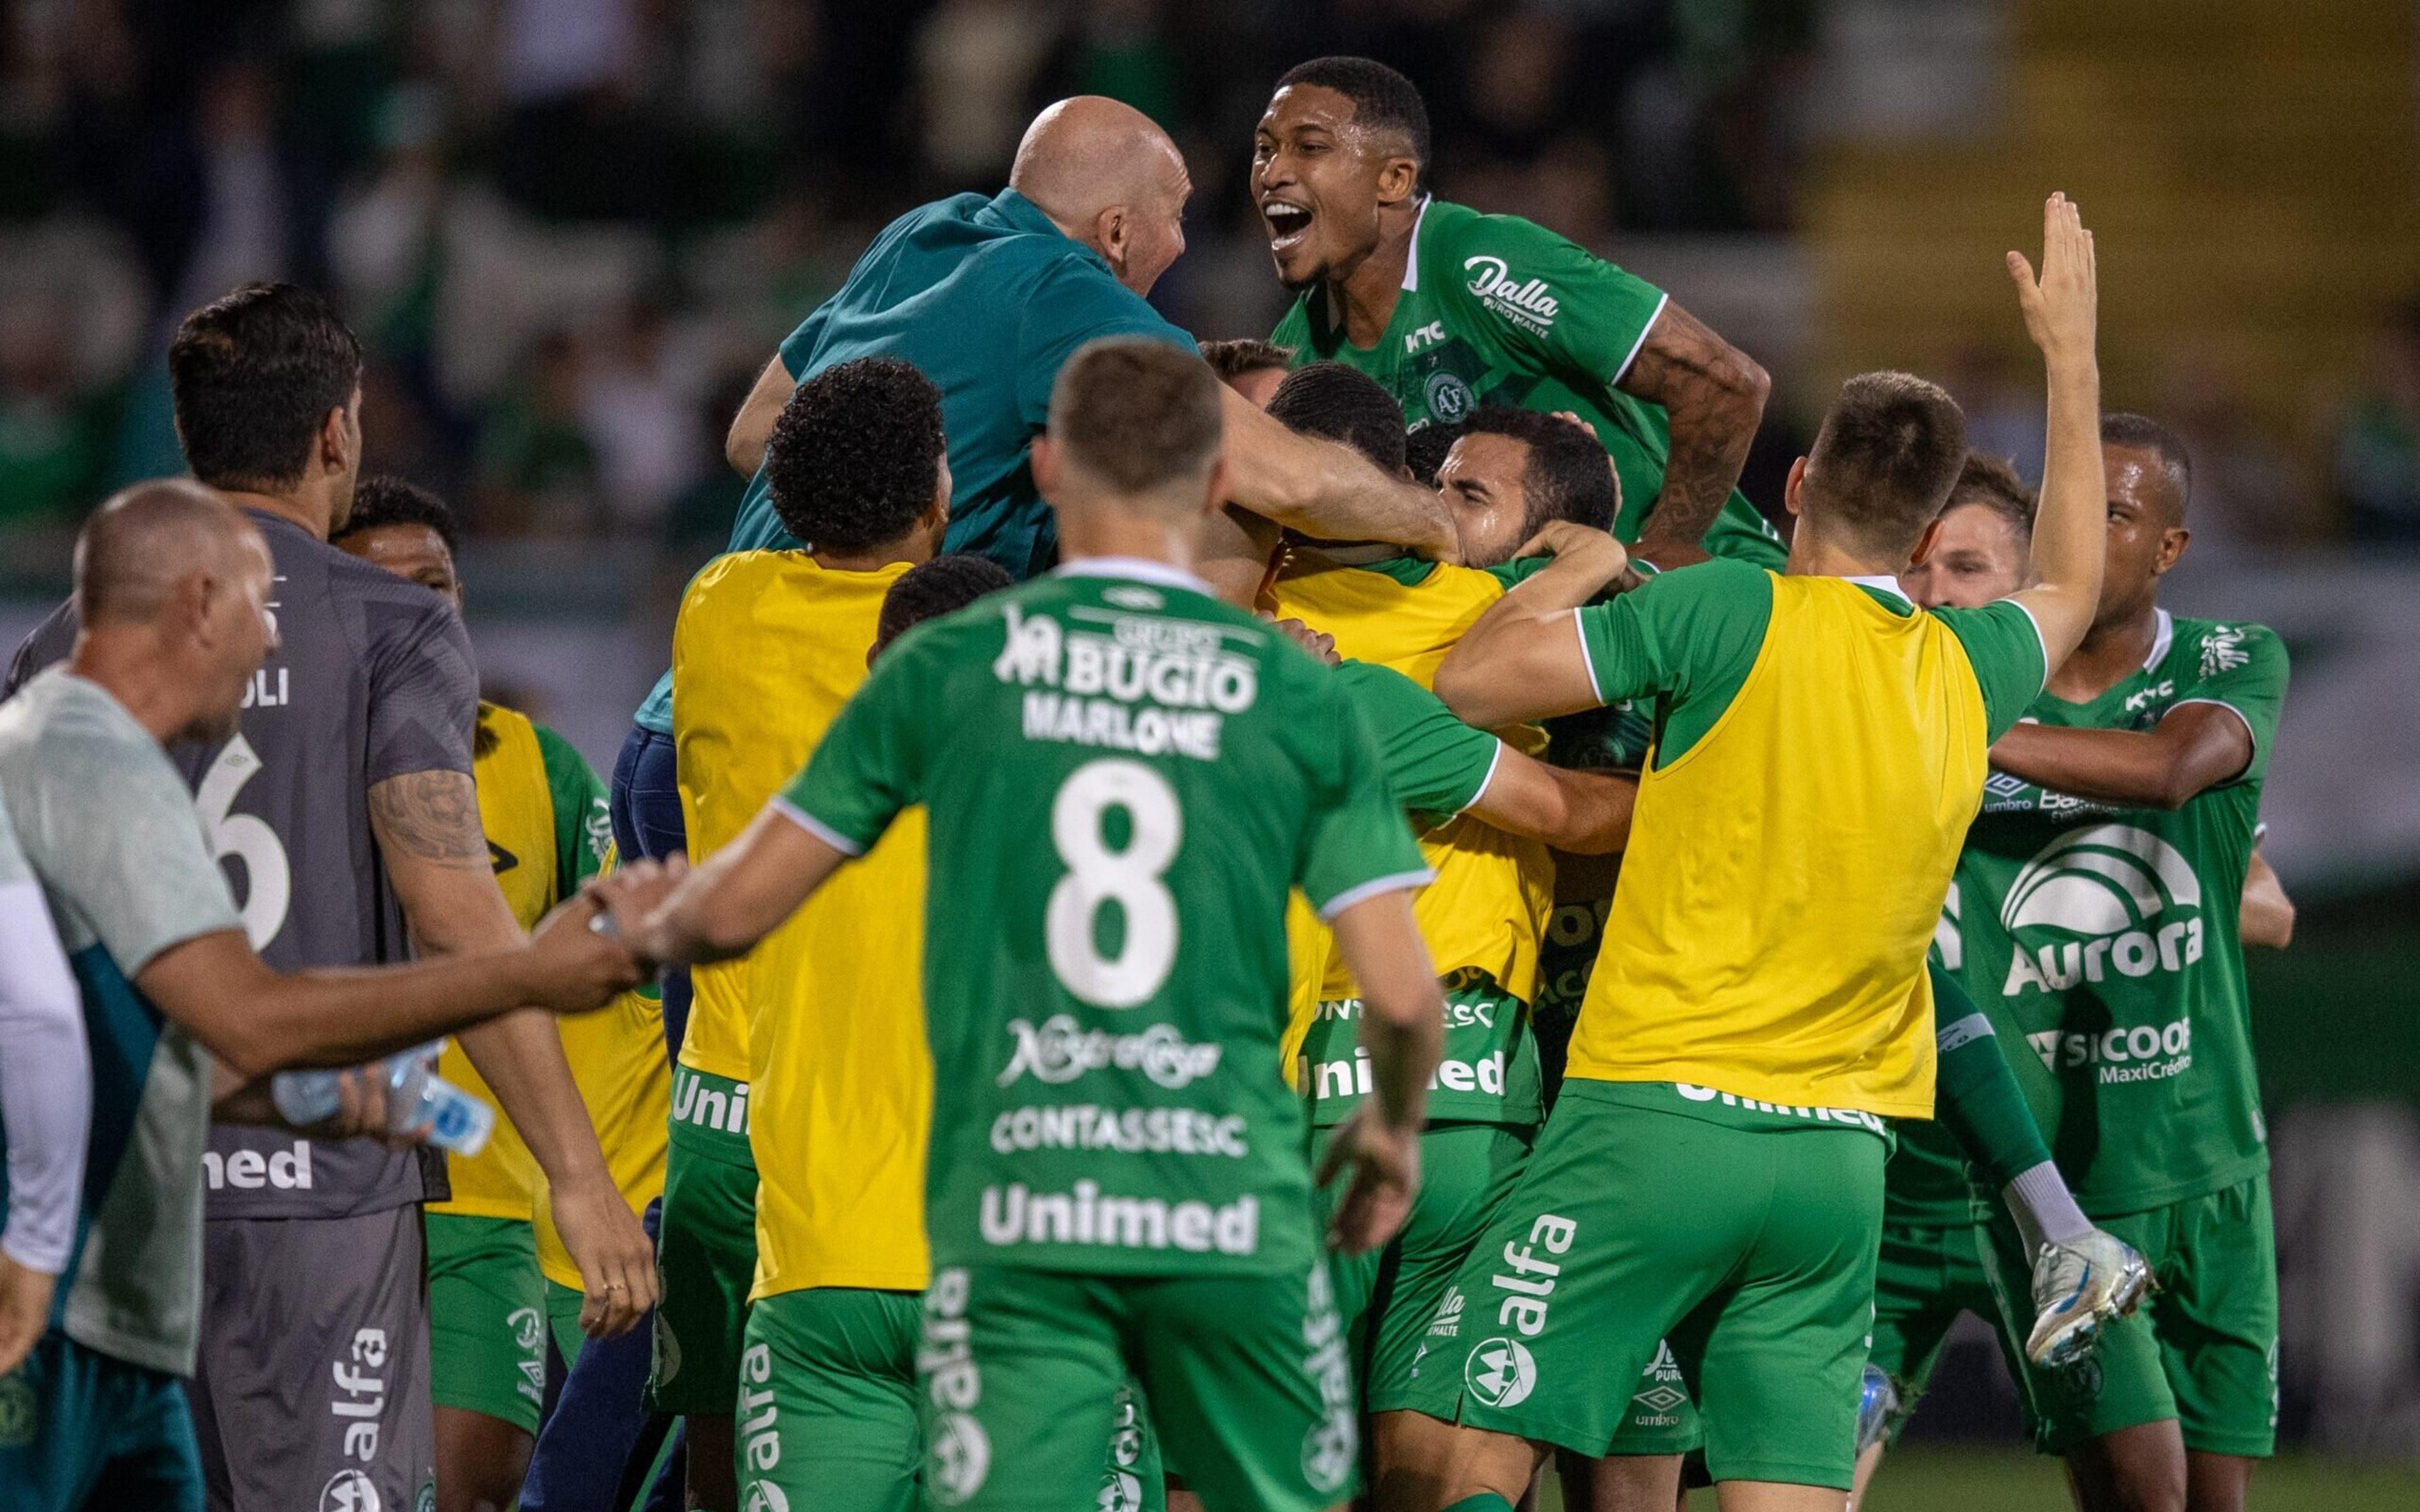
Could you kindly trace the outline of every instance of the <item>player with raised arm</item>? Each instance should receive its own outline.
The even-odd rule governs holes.
[[[1800,520],[1786,575],[1719,561],[1663,576],[1602,606],[1578,608],[1621,564],[1549,565],[1475,625],[1439,671],[1437,690],[1464,718],[1495,725],[1641,696],[1659,700],[1659,737],[1639,793],[1624,870],[1559,1101],[1520,1185],[1440,1310],[1415,1405],[1461,1427],[1450,1473],[1414,1505],[1509,1512],[1548,1445],[1603,1454],[1619,1408],[1590,1383],[1635,1377],[1666,1336],[1702,1391],[1710,1470],[1732,1510],[1837,1507],[1850,1483],[1883,1196],[1884,1119],[1933,1116],[1932,997],[1923,962],[1963,831],[1981,796],[1988,742],[2012,723],[2089,625],[2100,584],[2095,284],[2090,240],[2070,202],[2045,203],[2042,274],[2013,253],[2009,267],[2049,375],[2050,448],[2034,588],[1984,610],[1917,612],[1895,586],[1945,501],[1964,454],[1962,416],[1939,388],[1901,374],[1866,375],[1843,386],[1810,452],[1792,468],[1788,502]]]
[[[1059,1512],[1098,1488],[1100,1443],[1130,1371],[1193,1488],[1214,1512],[1341,1507],[1358,1458],[1350,1368],[1314,1230],[1301,1105],[1274,1072],[1285,1018],[1285,899],[1297,885],[1328,918],[1363,990],[1373,1095],[1330,1144],[1329,1164],[1353,1173],[1332,1227],[1348,1250],[1382,1244],[1400,1226],[1418,1188],[1418,1134],[1443,1009],[1405,895],[1427,875],[1360,726],[1328,673],[1268,626],[1218,601],[1189,571],[1195,532],[1227,497],[1218,385],[1200,361],[1145,341],[1089,346],[1062,369],[1035,467],[1070,563],[1059,572],[914,632],[887,653],[795,783],[734,843],[678,884],[641,876],[613,889],[615,917],[642,955],[676,961],[729,956],[752,946],[913,803],[929,809],[931,871],[953,880],[927,901],[924,1003],[935,1072],[954,1094],[935,1103],[926,1215],[934,1268],[920,1353],[930,1504]]]
[[[1770,385],[1763,369],[1652,285],[1542,226],[1516,217],[1482,214],[1428,194],[1429,116],[1416,87],[1399,72],[1363,57],[1326,57],[1298,66],[1281,78],[1255,132],[1251,187],[1267,229],[1279,278],[1299,297],[1270,339],[1294,350],[1294,362],[1342,361],[1375,378],[1400,401],[1411,428],[1457,424],[1483,404],[1576,413],[1588,421],[1621,472],[1624,507],[1614,528],[1643,563],[1670,568],[1719,554],[1778,567],[1785,554],[1778,539],[1736,487]]]
[[[1969,990],[2003,1025],[2004,1041],[2036,1050],[2020,1060],[2032,1107],[2085,1209],[2145,1253],[2162,1285],[2140,1315],[2110,1330],[2091,1371],[2024,1370],[2026,1414],[2040,1450],[2065,1456],[2078,1504],[2091,1512],[2148,1505],[2239,1512],[2255,1462],[2272,1452],[2276,1409],[2277,1293],[2264,1128],[2255,1073],[2238,918],[2288,670],[2284,645],[2263,625],[2174,617],[2157,606],[2159,581],[2186,549],[2190,460],[2173,431],[2139,415],[2111,414],[2099,423],[2106,470],[2106,586],[2089,631],[2021,724],[1993,746],[1993,775],[1958,869],[1955,940]],[[1981,1257],[2006,1319],[2021,1314],[2023,1245],[1996,1222]]]
[[[472,768],[476,672],[459,620],[442,600],[326,544],[349,510],[361,455],[359,343],[321,298],[291,285],[250,284],[192,313],[179,324],[166,361],[178,439],[194,475],[237,504],[270,545],[280,638],[229,735],[175,748],[224,864],[240,878],[241,916],[256,949],[278,969],[375,964],[419,955],[506,949],[523,937],[490,869]],[[444,1191],[442,1160],[363,1140],[340,1144],[228,1125],[213,1134],[202,1367],[193,1387],[213,1493],[239,1512],[286,1505],[293,1487],[355,1478],[399,1505],[412,1503],[434,1474],[419,1203]],[[646,1235],[615,1189],[550,1018],[523,1013],[479,1026],[460,1041],[548,1176],[552,1213],[583,1269],[591,1328],[627,1330],[652,1302],[657,1282]],[[20,648],[10,685],[68,656],[75,628],[66,605]],[[375,1338],[380,1365],[354,1369]],[[329,1374],[337,1360],[349,1361],[349,1385]]]
[[[494,951],[379,969],[275,969],[256,954],[211,852],[207,822],[164,747],[226,739],[276,640],[271,558],[257,527],[210,490],[187,481],[138,485],[101,506],[79,536],[74,600],[80,628],[67,663],[38,674],[0,709],[0,789],[73,964],[93,1055],[93,1134],[70,1280],[51,1330],[12,1379],[32,1396],[23,1432],[0,1444],[0,1479],[14,1504],[42,1509],[154,1507],[200,1512],[204,1472],[184,1387],[209,1319],[203,1288],[204,1172],[298,1184],[309,1169],[304,1151],[204,1153],[211,1119],[272,1121],[266,1079],[282,1066],[351,1066],[538,1002],[564,1011],[592,1009],[638,978],[625,951],[588,931],[595,903],[575,902],[536,935]],[[312,1373],[343,1385],[380,1381],[398,1342],[373,1335]],[[347,1113],[320,1135],[387,1131],[387,1108],[348,1075]],[[374,1482],[341,1470],[331,1484],[358,1502]]]
[[[545,1392],[549,1310],[535,1232],[543,1180],[510,1118],[500,1110],[488,1146],[474,1156],[449,1158],[450,1196],[426,1206],[438,1512],[503,1512],[519,1495],[533,1448]],[[604,785],[583,758],[553,730],[483,697],[473,737],[473,773],[491,864],[517,922],[529,929],[606,864],[613,847]],[[396,476],[372,476],[358,483],[351,511],[330,543],[430,590],[462,613],[462,594],[456,561],[459,532],[450,509],[435,495]],[[495,1098],[458,1042],[449,1041],[439,1060],[439,1074],[494,1107]],[[612,1025],[644,1021],[652,1040],[652,1013],[635,994],[582,1027],[584,1040]]]

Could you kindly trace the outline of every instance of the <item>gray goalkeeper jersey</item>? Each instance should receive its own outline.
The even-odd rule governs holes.
[[[407,928],[368,825],[367,790],[389,778],[433,770],[471,773],[477,679],[467,638],[453,609],[429,590],[350,556],[280,517],[247,510],[268,542],[276,568],[271,596],[282,643],[256,676],[235,736],[214,747],[184,742],[170,752],[186,779],[253,945],[274,968],[371,965],[409,959]],[[374,1140],[320,1143],[271,1129],[214,1125],[203,1164],[209,1217],[318,1217],[370,1212],[444,1195],[442,1158],[390,1149]],[[21,646],[7,679],[9,692],[69,652],[75,635],[71,606],[63,606]]]

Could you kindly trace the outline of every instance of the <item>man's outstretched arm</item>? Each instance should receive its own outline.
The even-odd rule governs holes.
[[[639,862],[595,884],[625,942],[641,959],[667,964],[692,964],[729,959],[745,953],[792,914],[855,853],[806,823],[799,811],[777,800],[764,808],[742,834],[694,870],[676,855],[665,863]]]
[[[1663,479],[1636,547],[1636,553],[1668,569],[1706,560],[1700,542],[1735,487],[1758,429],[1770,387],[1770,377],[1759,363],[1676,304],[1668,301],[1616,386],[1625,393],[1666,409],[1670,438]]]
[[[1341,444],[1298,435],[1222,384],[1223,455],[1229,470],[1231,501],[1281,525],[1325,540],[1378,541],[1399,545],[1426,557],[1451,563],[1460,559],[1459,540],[1448,507],[1440,494],[1401,478],[1388,477],[1353,450]]]
[[[1998,769],[2048,789],[2102,803],[2174,810],[2210,789],[2244,774],[2255,758],[2253,735],[2244,718],[2233,709],[2216,702],[2178,704],[2149,731],[2095,730],[2018,724],[1992,746],[1991,762]]]
[[[2077,208],[2062,194],[2054,194],[2044,205],[2044,250],[2040,276],[2021,255],[2011,252],[2007,258],[2029,335],[2043,354],[2047,378],[2048,406],[2044,472],[2031,548],[2030,575],[2035,585],[2012,596],[2028,610],[2042,638],[2047,675],[2055,672],[2087,632],[2097,609],[2104,567],[2107,508],[2100,436],[2100,378],[2097,363],[2097,278],[2092,235],[2082,226]]]
[[[1433,689],[1464,721],[1488,730],[1597,706],[1604,702],[1591,671],[1575,611],[1626,575],[1629,558],[1608,533],[1558,521],[1521,548],[1520,556],[1551,554],[1555,561],[1499,598],[1472,625],[1437,669]]]

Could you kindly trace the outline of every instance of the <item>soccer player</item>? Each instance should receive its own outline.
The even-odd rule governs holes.
[[[934,1092],[919,989],[925,892],[923,813],[906,814],[861,863],[836,875],[750,959],[762,1003],[752,1035],[751,1138],[764,1174],[756,1209],[758,1263],[739,1370],[741,1503],[851,1512],[905,1512],[915,1504],[923,1450],[915,1378],[921,1295],[928,1276],[923,1219],[925,1143]],[[891,392],[870,385],[850,396],[888,412],[873,432],[923,470],[923,488],[909,490],[906,468],[795,471],[810,458],[783,459],[779,498],[798,524],[843,518],[859,532],[889,530],[934,502],[939,424],[930,390],[903,364],[890,363]],[[908,628],[1013,584],[1003,568],[978,555],[953,555],[880,576],[888,586],[871,617],[857,604],[832,613],[832,654],[865,666]],[[818,422],[856,428],[848,405],[827,400],[811,410]],[[852,363],[807,381],[791,407],[851,370]],[[786,411],[776,452],[789,433]]]
[[[2282,643],[2260,625],[2174,618],[2157,605],[2159,581],[2188,548],[2189,458],[2174,432],[2139,415],[2112,414],[2100,423],[2106,470],[2106,585],[2087,635],[2020,726],[1993,745],[1994,777],[1958,868],[1955,941],[1970,992],[2040,1055],[2024,1068],[2035,1113],[2086,1210],[2145,1253],[2164,1286],[2138,1316],[2110,1330],[2091,1372],[2024,1371],[2025,1405],[2039,1448],[2066,1457],[2077,1502],[2089,1512],[2149,1505],[2227,1512],[2242,1508],[2254,1462],[2272,1452],[2275,1417],[2276,1288],[2265,1141],[2254,1069],[2237,918],[2288,666]],[[1996,1223],[1981,1258],[2007,1319],[2019,1244]]]
[[[1218,385],[1199,361],[1143,340],[1092,345],[1063,367],[1034,464],[1070,562],[1062,571],[920,630],[890,650],[800,776],[737,841],[682,882],[640,876],[613,903],[631,946],[648,958],[690,959],[747,949],[915,802],[929,809],[931,891],[926,911],[924,1006],[937,1080],[926,1214],[933,1266],[919,1358],[930,1504],[1062,1512],[1098,1486],[1100,1442],[1127,1373],[1140,1378],[1172,1456],[1212,1512],[1340,1507],[1352,1489],[1357,1446],[1349,1364],[1313,1228],[1301,1106],[1275,1074],[1286,995],[1283,908],[1297,885],[1327,918],[1362,989],[1374,1094],[1332,1141],[1329,1164],[1354,1172],[1332,1226],[1348,1250],[1385,1242],[1413,1199],[1424,1085],[1435,1061],[1442,1006],[1405,895],[1427,876],[1361,730],[1327,671],[1188,574],[1194,532],[1227,499]]]
[[[1612,532],[1621,505],[1617,474],[1608,468],[1606,454],[1585,427],[1568,417],[1492,405],[1474,411],[1457,427],[1457,438],[1436,471],[1436,482],[1453,512],[1466,564],[1487,568],[1508,563],[1551,521],[1564,521]]]
[[[256,954],[213,855],[209,826],[164,747],[227,739],[279,634],[271,610],[272,559],[257,527],[211,491],[190,482],[139,484],[101,507],[79,536],[74,600],[79,628],[68,663],[35,675],[0,711],[0,788],[74,966],[93,1057],[95,1119],[70,1283],[39,1348],[6,1383],[20,1427],[0,1443],[0,1478],[13,1504],[41,1509],[204,1506],[203,1467],[183,1389],[210,1318],[203,1282],[204,1180],[298,1187],[313,1177],[316,1145],[205,1151],[211,1119],[273,1121],[267,1077],[284,1065],[353,1065],[536,1003],[566,1011],[592,1009],[638,977],[625,951],[588,930],[597,904],[580,900],[535,935],[498,950],[380,969],[274,969]],[[390,1374],[404,1341],[366,1328],[308,1373],[280,1381],[282,1401],[326,1380],[360,1399],[402,1389]],[[309,1490],[331,1505],[368,1505],[379,1493],[365,1473],[345,1468]],[[350,1113],[319,1134],[385,1133],[384,1099],[361,1099],[349,1072]],[[293,1297],[297,1282],[271,1270],[241,1276],[274,1299]],[[374,1406],[349,1418],[354,1442],[374,1441],[380,1424]],[[234,1453],[275,1458],[274,1441],[237,1443]]]
[[[802,548],[782,526],[760,467],[772,424],[798,380],[855,357],[888,356],[910,363],[939,388],[954,486],[948,550],[987,554],[1021,579],[1047,569],[1057,555],[1051,515],[1036,491],[1028,457],[1060,365],[1086,341],[1126,334],[1194,350],[1193,339],[1161,316],[1144,298],[1184,248],[1182,214],[1191,183],[1175,144],[1140,111],[1090,95],[1055,102],[1028,127],[1001,193],[955,195],[909,211],[876,237],[839,291],[804,319],[768,363],[726,439],[728,459],[752,477],[729,539],[729,550]],[[1233,501],[1273,520],[1331,537],[1385,539],[1435,555],[1452,554],[1453,531],[1434,493],[1373,475],[1349,451],[1295,438],[1239,394],[1221,400]],[[627,855],[662,856],[683,844],[673,748],[673,677],[668,671],[636,715],[613,778],[616,833]],[[688,989],[682,972],[666,977],[667,1021],[685,1019]]]
[[[545,1391],[548,1301],[534,1238],[540,1177],[511,1120],[501,1113],[488,1145],[477,1156],[449,1160],[450,1197],[426,1206],[438,1512],[503,1512],[518,1496],[534,1443]],[[473,738],[473,773],[491,864],[518,923],[527,930],[602,868],[612,845],[605,786],[564,738],[516,711],[481,699]],[[359,482],[350,514],[330,540],[344,550],[431,590],[461,613],[462,596],[455,562],[459,534],[451,512],[438,497],[399,478],[379,475]],[[494,1098],[458,1044],[449,1041],[439,1061],[439,1074],[494,1106]]]
[[[731,1411],[769,1390],[763,1368],[742,1369],[743,1350],[815,1372],[846,1367],[831,1348],[864,1332],[906,1329],[924,1275],[913,1237],[916,1211],[895,1193],[921,1171],[921,1147],[911,1139],[873,1139],[865,1162],[845,1161],[861,1114],[920,1125],[927,1073],[920,1057],[830,1055],[845,1026],[830,1022],[832,1011],[915,1019],[913,995],[881,1010],[857,1000],[895,966],[887,952],[805,957],[792,942],[874,904],[880,885],[920,890],[922,841],[910,824],[873,868],[791,921],[754,958],[700,965],[675,1077],[660,1256],[666,1282],[651,1398],[659,1411],[687,1415],[691,1504],[719,1508],[737,1504]],[[709,564],[685,594],[675,633],[675,736],[687,834],[702,859],[732,843],[806,760],[865,676],[885,594],[907,571],[935,556],[952,516],[939,393],[909,363],[876,356],[823,368],[789,393],[759,470],[787,534],[815,548],[735,552]],[[820,1481],[821,1496],[854,1504],[879,1504],[869,1489]],[[761,1478],[785,1447],[776,1435],[744,1461]],[[795,1476],[815,1467],[797,1451],[772,1484],[806,1492]],[[752,1443],[764,1434],[763,1406],[748,1405]],[[913,1470],[905,1459],[873,1471],[894,1479]],[[817,1455],[849,1437],[844,1428],[813,1444]],[[754,1323],[752,1297],[766,1299],[772,1314]],[[807,1398],[767,1401],[796,1415]]]
[[[1436,876],[1413,907],[1447,999],[1444,1049],[1421,1140],[1424,1184],[1404,1231],[1383,1250],[1331,1260],[1340,1312],[1355,1338],[1365,1411],[1373,1416],[1376,1503],[1392,1505],[1441,1435],[1435,1422],[1405,1411],[1412,1365],[1437,1304],[1524,1163],[1543,1111],[1537,1054],[1528,1019],[1554,869],[1547,846],[1590,854],[1620,849],[1637,786],[1624,779],[1559,771],[1494,734],[1462,724],[1426,687],[1384,662],[1352,659],[1367,643],[1383,650],[1380,620],[1344,615],[1330,632],[1314,599],[1303,623],[1338,666],[1337,678],[1377,742],[1382,765]],[[1309,1103],[1316,1141],[1350,1118],[1361,1101],[1367,1066],[1354,1043],[1359,1004],[1351,977],[1312,944],[1310,991],[1297,987],[1285,1060]],[[1343,364],[1319,363],[1295,371],[1270,400],[1269,413],[1297,430],[1351,444],[1384,472],[1404,467],[1402,410],[1376,381]],[[1614,488],[1604,456],[1578,428],[1540,416],[1576,439],[1605,496]],[[1435,569],[1476,579],[1469,569]]]
[[[1437,690],[1462,717],[1491,726],[1639,696],[1659,700],[1659,737],[1640,791],[1624,871],[1557,1105],[1519,1186],[1439,1311],[1414,1405],[1462,1428],[1451,1470],[1419,1505],[1510,1512],[1547,1445],[1596,1456],[1612,1441],[1616,1407],[1592,1383],[1635,1377],[1666,1336],[1702,1393],[1709,1468],[1733,1510],[1838,1507],[1850,1483],[1883,1198],[1884,1119],[1933,1115],[1932,1000],[1923,962],[1963,831],[1982,795],[1985,752],[2087,629],[2099,589],[2101,501],[2091,244],[2071,204],[2055,195],[2045,205],[2042,274],[2010,253],[2022,310],[2049,371],[2050,444],[2032,589],[1983,610],[1917,612],[1895,587],[1948,494],[1964,454],[1962,416],[1942,390],[1906,375],[1870,374],[1846,384],[1791,478],[1787,501],[1799,521],[1786,576],[1722,561],[1659,577],[1601,607],[1579,609],[1621,563],[1547,567],[1473,627],[1440,670]]]
[[[19,846],[4,803],[0,805],[0,1137],[7,1150],[6,1223],[0,1229],[0,1378],[14,1372],[47,1327],[56,1284],[72,1248],[92,1110],[90,1057],[80,1014],[80,1001],[42,892]]]
[[[1779,567],[1785,553],[1776,536],[1734,486],[1756,431],[1770,381],[1761,367],[1649,285],[1535,224],[1432,199],[1422,187],[1430,158],[1428,114],[1415,85],[1397,71],[1365,58],[1327,57],[1300,65],[1281,78],[1256,131],[1251,180],[1280,279],[1299,297],[1270,339],[1293,350],[1295,363],[1342,361],[1375,377],[1399,401],[1412,428],[1460,422],[1483,404],[1576,413],[1590,422],[1620,471],[1625,506],[1615,529],[1640,561],[1669,568],[1702,560],[1708,551]]]
[[[1221,381],[1257,408],[1265,409],[1269,399],[1289,370],[1291,352],[1263,340],[1245,338],[1199,342],[1199,350]]]
[[[490,869],[472,770],[476,673],[459,620],[442,599],[326,544],[350,508],[361,450],[359,344],[322,299],[290,285],[247,285],[186,316],[167,353],[171,394],[181,447],[194,475],[234,501],[271,546],[280,638],[228,735],[176,746],[217,855],[241,874],[241,918],[255,948],[277,969],[375,964],[421,955],[506,949],[522,938]],[[289,1134],[228,1126],[213,1134],[202,1363],[192,1389],[214,1497],[238,1512],[287,1504],[295,1485],[361,1484],[392,1504],[410,1506],[434,1474],[419,1203],[444,1191],[442,1161],[367,1140],[299,1142]],[[511,1014],[462,1035],[464,1046],[548,1176],[554,1217],[582,1264],[591,1328],[627,1330],[653,1300],[656,1275],[644,1232],[615,1189],[549,1017]],[[12,686],[68,654],[75,628],[70,605],[30,636],[12,667]]]

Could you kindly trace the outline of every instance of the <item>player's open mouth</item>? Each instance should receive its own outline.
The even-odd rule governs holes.
[[[1307,208],[1285,202],[1273,200],[1263,205],[1264,219],[1269,228],[1271,251],[1282,253],[1300,243],[1307,237],[1313,216]]]

